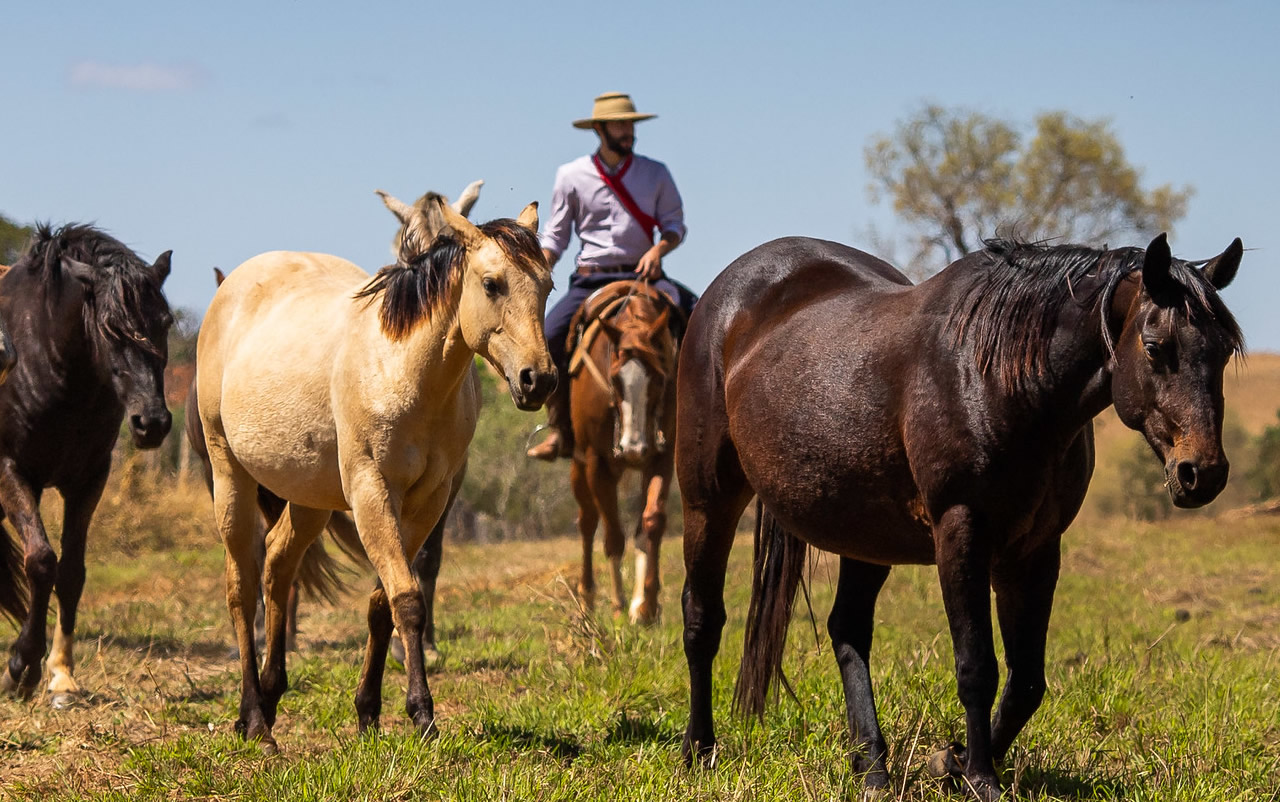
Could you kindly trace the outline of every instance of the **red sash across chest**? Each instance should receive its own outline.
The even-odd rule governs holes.
[[[593,155],[592,160],[597,172],[602,180],[616,196],[631,216],[644,228],[651,238],[658,225],[657,220],[643,212],[622,183],[622,179],[633,163],[633,156],[628,156],[616,173],[611,175],[606,172],[602,163],[597,155]]]

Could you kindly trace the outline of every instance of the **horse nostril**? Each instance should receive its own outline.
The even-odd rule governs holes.
[[[1198,471],[1195,465],[1188,461],[1183,461],[1178,463],[1176,470],[1177,479],[1184,489],[1189,490],[1194,490],[1196,486],[1198,478]]]
[[[536,372],[531,368],[527,367],[519,371],[519,383],[522,391],[531,392],[536,388],[537,376]]]

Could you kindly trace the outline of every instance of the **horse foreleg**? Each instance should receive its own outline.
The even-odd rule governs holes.
[[[1006,563],[998,561],[994,565],[993,578],[1000,629],[1005,648],[1007,675],[1003,692],[992,725],[992,751],[995,760],[1002,760],[1014,739],[1041,703],[1046,689],[1044,666],[1047,633],[1053,597],[1059,573],[1060,557],[1060,538],[1054,538],[1032,557]]]
[[[998,683],[998,668],[994,650],[990,604],[991,553],[987,544],[988,533],[978,531],[972,510],[964,506],[953,506],[938,516],[934,531],[936,558],[944,603],[953,643],[959,697],[966,714],[967,751],[962,761],[963,778],[983,801],[1000,798],[1001,786],[994,769],[990,717]],[[935,757],[934,765],[946,765]]]
[[[259,568],[255,550],[257,528],[256,483],[229,455],[211,447],[211,460],[214,467],[214,502],[215,518],[225,549],[225,567],[227,603],[236,638],[242,677],[241,697],[235,730],[248,740],[259,739],[265,752],[274,753],[277,747],[263,712],[254,630],[254,621],[259,595]]]
[[[599,513],[604,529],[603,545],[605,554],[609,562],[613,601],[613,611],[616,616],[621,616],[626,608],[625,595],[621,567],[625,543],[625,535],[621,523],[617,495],[617,480],[601,458],[587,470],[587,481],[594,504]]]
[[[843,683],[848,724],[854,745],[851,761],[854,772],[865,776],[865,788],[877,790],[888,786],[888,776],[886,765],[887,747],[879,726],[869,670],[869,656],[872,640],[876,599],[890,571],[889,567],[871,564],[847,558],[841,558],[837,591],[828,623],[828,630]]]
[[[632,623],[649,624],[657,621],[661,609],[658,596],[661,587],[660,550],[667,523],[666,506],[670,483],[671,469],[670,458],[664,456],[665,470],[647,471],[645,479],[645,506],[637,533],[635,548],[635,582],[629,616]]]
[[[578,507],[577,523],[582,547],[582,571],[578,586],[579,597],[584,608],[589,611],[594,608],[595,598],[595,586],[593,564],[593,545],[595,532],[599,521],[599,514],[596,508],[587,477],[585,464],[575,458],[571,467],[571,485]]]
[[[329,517],[329,511],[303,507],[290,503],[266,537],[267,553],[264,562],[263,583],[266,630],[266,646],[262,678],[262,710],[268,727],[274,727],[279,700],[287,688],[286,660],[289,601],[295,593],[294,582],[299,565],[307,549],[322,532]]]
[[[62,552],[59,561],[55,590],[58,598],[59,614],[51,651],[48,659],[50,704],[57,709],[72,703],[81,689],[74,677],[74,631],[78,607],[85,581],[85,556],[88,528],[106,482],[109,471],[105,469],[84,487],[64,490],[64,523],[61,541]]]
[[[23,564],[30,596],[27,617],[11,650],[7,669],[0,673],[0,690],[27,700],[33,695],[41,676],[41,664],[47,644],[46,621],[47,611],[57,572],[57,558],[50,544],[39,514],[39,492],[18,475],[12,460],[0,461],[0,505],[23,542]]]

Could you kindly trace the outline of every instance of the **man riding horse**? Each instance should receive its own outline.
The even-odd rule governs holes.
[[[614,281],[645,280],[669,298],[687,317],[698,297],[688,288],[664,275],[662,261],[685,237],[682,202],[668,168],[659,162],[633,153],[635,123],[657,115],[637,113],[630,97],[622,93],[606,93],[596,97],[591,117],[574,121],[574,128],[595,131],[601,143],[595,153],[564,164],[557,170],[549,221],[539,240],[549,265],[555,265],[575,232],[582,243],[567,292],[547,314],[545,326],[548,347],[561,377],[556,391],[547,403],[550,436],[526,453],[531,457],[550,461],[573,454],[573,438],[569,415],[569,357],[565,344],[572,320],[580,306],[593,292]],[[654,232],[661,233],[655,244]]]

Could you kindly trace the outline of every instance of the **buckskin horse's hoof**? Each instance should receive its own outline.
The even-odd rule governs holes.
[[[63,710],[73,708],[79,706],[83,698],[83,694],[74,692],[64,692],[55,693],[50,697],[49,704],[55,710]]]

